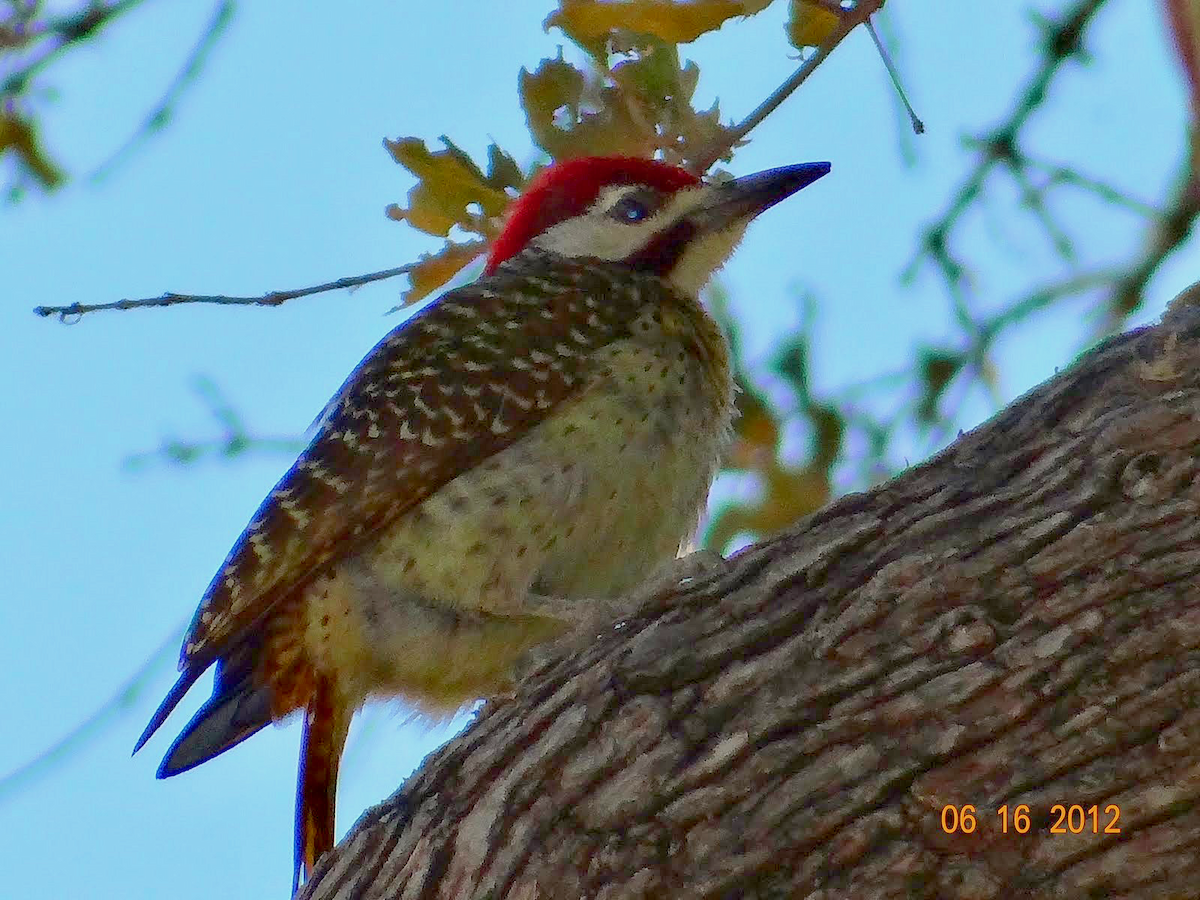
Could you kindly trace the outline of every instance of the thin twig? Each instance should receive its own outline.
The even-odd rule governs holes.
[[[696,174],[702,174],[768,116],[811,76],[816,69],[854,28],[861,24],[882,7],[886,0],[860,0],[852,9],[841,11],[839,24],[824,41],[806,58],[792,75],[786,80],[738,125],[726,132],[721,141],[689,165],[689,169]]]
[[[1012,147],[1006,149],[1006,160],[1011,168],[1027,169],[1040,173],[1046,177],[1046,184],[1037,189],[1041,194],[1054,185],[1067,185],[1092,193],[1105,202],[1120,206],[1146,218],[1157,218],[1163,214],[1162,210],[1150,203],[1137,198],[1106,182],[1084,174],[1073,168],[1035,158],[1023,150]],[[999,150],[992,142],[974,137],[968,137],[963,140],[964,145],[974,150],[995,153]]]
[[[232,20],[235,9],[235,0],[221,0],[209,22],[192,49],[179,72],[168,87],[159,102],[130,137],[99,166],[89,177],[93,182],[103,180],[155,132],[161,129],[169,120],[181,94],[199,75],[209,55]]]
[[[1124,275],[1114,283],[1105,304],[1107,321],[1102,325],[1103,332],[1111,330],[1143,302],[1145,288],[1166,259],[1188,239],[1200,217],[1200,186],[1195,179],[1196,165],[1193,145],[1189,139],[1175,179],[1175,187],[1171,201],[1160,218],[1153,220],[1148,224],[1143,253],[1140,258],[1130,262]]]
[[[1047,203],[1045,192],[1039,189],[1032,181],[1027,170],[1019,165],[1010,166],[1012,176],[1020,190],[1022,203],[1039,222],[1055,250],[1064,261],[1071,262],[1075,259],[1074,243],[1066,229],[1056,220]]]
[[[145,0],[118,0],[106,6],[99,6],[90,2],[80,11],[52,20],[40,29],[40,36],[57,38],[48,49],[0,82],[0,97],[14,96],[23,92],[33,77],[69,47],[80,43],[93,36],[117,18],[141,4]]]
[[[1121,206],[1145,218],[1154,219],[1162,215],[1162,211],[1151,204],[1123,192],[1113,186],[1069,168],[1042,163],[1026,157],[1026,165],[1030,168],[1044,173],[1052,184],[1064,184],[1076,187],[1094,194],[1101,200],[1114,205]]]
[[[251,454],[262,454],[293,458],[304,449],[305,442],[300,436],[282,437],[261,437],[245,433],[212,440],[187,441],[175,438],[164,439],[158,449],[130,454],[123,459],[121,464],[124,469],[131,472],[140,471],[157,462],[178,465],[192,465],[205,458],[221,458],[227,461]]]
[[[1033,313],[1041,311],[1057,301],[1086,293],[1111,285],[1122,277],[1122,270],[1118,267],[1104,267],[1073,274],[1060,281],[1040,287],[984,322],[981,327],[985,343],[991,343],[1002,330],[1026,318]]]
[[[909,117],[913,133],[919,135],[925,133],[925,125],[915,112],[902,86],[898,72],[888,52],[872,22],[868,19],[864,24],[870,35],[892,83],[894,89]]]
[[[129,455],[122,463],[127,470],[140,469],[155,461],[184,465],[193,463],[203,457],[221,456],[228,460],[252,452],[281,454],[293,457],[303,449],[304,440],[298,437],[264,437],[253,434],[247,427],[241,416],[216,384],[209,378],[202,376],[196,379],[194,388],[209,409],[210,414],[224,432],[221,437],[213,440],[188,442],[174,438],[165,438],[158,450]]]
[[[948,208],[939,219],[925,230],[920,247],[906,268],[904,277],[910,280],[914,277],[921,261],[928,258],[937,264],[948,284],[960,287],[966,270],[952,255],[949,245],[949,234],[959,219],[976,200],[993,168],[999,163],[1011,158],[1018,136],[1029,117],[1043,105],[1049,86],[1066,61],[1081,53],[1084,32],[1106,0],[1079,0],[1044,37],[1045,53],[1007,120],[989,135],[974,168],[959,187]]]
[[[183,637],[183,628],[179,627],[171,632],[164,640],[113,695],[60,739],[27,762],[0,776],[0,804],[44,775],[82,749],[118,715],[133,708],[158,671],[169,668]]]
[[[410,272],[418,264],[411,263],[363,275],[346,277],[315,286],[281,291],[274,291],[258,296],[192,295],[169,292],[158,297],[135,299],[124,299],[108,303],[94,304],[75,303],[65,306],[38,306],[33,309],[34,314],[43,317],[57,316],[63,322],[95,311],[137,309],[199,303],[223,305],[277,306],[289,300],[335,290],[355,288],[366,284],[388,279]]]

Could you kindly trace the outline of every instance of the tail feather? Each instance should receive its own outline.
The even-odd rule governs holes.
[[[137,741],[133,750],[134,755],[142,748],[165,721],[204,671],[202,667],[189,667],[179,677],[153,715],[150,721]]]
[[[219,679],[215,685],[213,695],[196,713],[169,749],[157,773],[158,778],[165,778],[182,773],[224,752],[256,733],[272,721],[269,689],[256,687],[248,674],[232,684],[229,679]]]
[[[305,879],[310,877],[318,859],[334,846],[336,792],[339,764],[348,731],[351,711],[335,692],[327,679],[319,679],[306,711],[297,788],[295,831],[295,860],[293,892],[298,888],[302,874]]]

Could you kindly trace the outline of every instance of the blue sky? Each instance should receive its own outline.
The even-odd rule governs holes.
[[[399,265],[436,244],[383,217],[385,204],[402,200],[412,182],[381,147],[384,136],[449,137],[479,157],[491,138],[525,162],[534,158],[517,101],[516,72],[556,53],[561,37],[540,28],[550,2],[403,4],[362,0],[348,18],[327,19],[328,4],[245,3],[168,129],[98,186],[82,180],[0,212],[0,396],[9,430],[0,445],[2,557],[8,578],[0,608],[0,654],[7,690],[0,708],[0,777],[34,757],[105,703],[164,640],[182,628],[227,549],[290,459],[277,454],[130,471],[121,461],[172,436],[202,440],[219,434],[193,384],[212,377],[257,434],[290,436],[302,432],[365,351],[394,324],[399,282],[298,300],[276,309],[197,307],[91,315],[68,327],[32,316],[32,306],[184,292],[255,294]],[[797,323],[799,287],[819,297],[815,386],[828,390],[906,365],[915,347],[953,336],[945,293],[928,269],[909,287],[898,284],[918,226],[940,213],[969,163],[959,142],[1000,119],[1034,61],[1035,32],[1022,5],[907,1],[888,4],[909,92],[928,127],[913,168],[901,162],[894,99],[866,33],[854,34],[812,81],[759,128],[732,167],[738,174],[797,161],[832,159],[833,175],[763,217],[723,276],[743,317],[750,359],[763,359],[773,337]],[[129,749],[174,675],[172,648],[146,690],[65,763],[0,795],[6,887],[13,898],[286,896],[299,727],[274,728],[185,776],[158,783],[153,773],[171,738],[208,690],[203,682],[146,750],[131,760]],[[1149,200],[1162,195],[1183,143],[1185,96],[1155,3],[1111,3],[1096,22],[1091,69],[1070,67],[1028,132],[1043,157],[1086,161],[1086,168]],[[46,141],[69,171],[85,175],[110,156],[156,103],[213,10],[211,3],[153,3],[56,65],[47,78],[61,95],[44,116]],[[726,117],[742,117],[794,68],[777,9],[698,41],[688,54],[701,63],[701,103],[719,96]],[[352,735],[338,804],[340,830],[389,793],[455,727],[415,724],[397,707],[367,710]],[[980,301],[1000,306],[1059,270],[1031,223],[1009,215],[1012,189],[1000,181],[983,214],[965,221],[960,244],[977,260]],[[1077,302],[1016,331],[999,349],[1003,395],[1010,399],[1070,362],[1086,332]],[[1134,220],[1093,214],[1095,200],[1064,196],[1061,206],[1087,261],[1125,257],[1141,235]],[[1194,240],[1153,280],[1140,322],[1156,318],[1172,295],[1200,275]],[[978,397],[967,409],[974,422],[993,410]]]

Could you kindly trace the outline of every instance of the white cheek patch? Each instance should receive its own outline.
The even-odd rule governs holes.
[[[668,232],[674,223],[703,204],[708,192],[705,186],[681,190],[660,210],[641,222],[627,224],[613,217],[609,212],[626,194],[640,189],[634,185],[617,185],[605,188],[585,213],[554,225],[531,241],[532,245],[568,257],[592,257],[615,261],[627,259],[646,247],[657,236]],[[665,277],[684,296],[697,296],[713,275],[729,258],[742,238],[750,218],[738,223],[731,223],[718,231],[696,236],[684,248]]]
[[[584,214],[566,220],[551,227],[533,239],[531,245],[568,257],[595,257],[607,260],[623,260],[648,244],[654,236],[665,231],[670,224],[700,204],[704,191],[697,189],[687,189],[677,192],[666,206],[643,221],[635,223],[621,222],[609,215],[609,210],[624,196],[640,189],[635,185],[616,185],[603,188],[597,198]]]
[[[609,218],[606,213],[571,218],[550,228],[534,239],[530,244],[566,257],[596,257],[607,260],[623,260],[646,243],[656,230],[654,216],[641,223],[628,225]]]

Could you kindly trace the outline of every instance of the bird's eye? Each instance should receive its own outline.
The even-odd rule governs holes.
[[[609,211],[609,215],[622,223],[635,224],[644,220],[651,214],[650,206],[640,197],[633,195],[627,195],[617,202]]]

